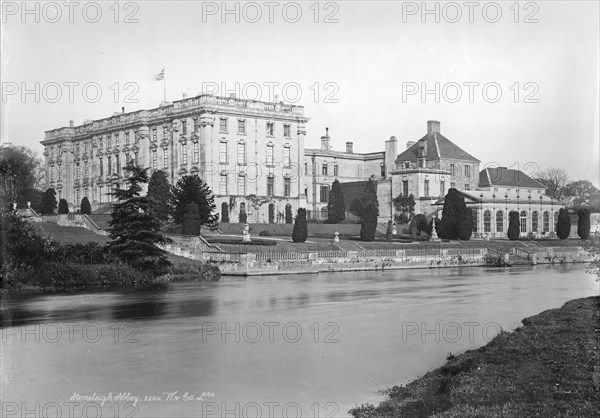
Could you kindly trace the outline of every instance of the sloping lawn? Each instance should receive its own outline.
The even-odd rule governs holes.
[[[51,223],[32,223],[32,225],[40,227],[42,229],[43,233],[62,243],[78,243],[97,242],[100,244],[104,244],[110,241],[109,237],[95,234],[87,229],[80,227],[67,227],[61,226]]]

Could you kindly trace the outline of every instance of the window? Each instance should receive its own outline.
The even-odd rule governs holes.
[[[153,169],[157,169],[157,153],[156,149],[154,149],[151,151],[152,155],[152,167]],[[110,169],[109,170],[110,172]]]
[[[496,232],[504,232],[504,226],[503,228],[504,220],[504,216],[503,211],[498,211],[496,214]]]
[[[455,177],[456,173],[456,169],[455,164],[451,163],[453,164],[450,164],[450,170],[452,177]]]
[[[78,180],[80,179],[80,165],[78,162],[76,165],[76,171],[75,175],[76,173],[75,179]]]
[[[186,143],[182,143],[181,146],[182,165],[187,165],[187,145]]]
[[[167,149],[165,146],[163,149],[163,168],[168,168],[168,154]]]
[[[445,181],[440,181],[440,196],[445,196]]]
[[[304,164],[304,174],[307,175],[308,175],[308,164],[306,161]]]
[[[76,154],[79,155],[80,153],[80,145],[78,142],[76,145]]]
[[[226,118],[220,118],[219,123],[219,132],[222,133],[228,133],[228,119]],[[238,121],[238,132],[243,133],[245,133],[245,125],[244,127],[244,131],[242,132],[239,131],[240,127],[240,122],[245,122],[243,121]]]
[[[117,133],[114,134],[115,143],[115,147],[119,148],[119,134]]]
[[[558,216],[558,212],[555,212],[553,218],[554,216],[554,232],[558,231],[557,230]]]
[[[404,167],[405,169],[409,169],[410,167],[410,162],[404,162]]]
[[[494,192],[498,192],[499,189],[498,188],[494,188]]]
[[[472,213],[473,224],[473,228],[472,230],[473,234],[476,234],[478,231],[478,214],[476,210],[475,209],[471,209]]]
[[[471,167],[468,165],[464,165],[464,170],[465,178],[470,179],[471,171]]]
[[[136,165],[140,164],[139,163],[138,155],[138,151],[136,151],[138,150],[134,151],[134,160]]]
[[[289,146],[285,146],[283,151],[284,151],[283,159],[284,161],[284,167],[289,167],[291,163],[290,158],[290,148]]]
[[[291,132],[290,125],[287,124],[283,126],[284,136],[285,137],[291,137]]]
[[[226,174],[222,174],[220,175],[219,184],[219,194],[223,195],[227,195],[227,176]]]
[[[187,133],[187,120],[183,120],[181,121],[182,129],[182,135],[186,135]]]
[[[483,219],[484,225],[484,232],[487,233],[491,232],[491,212],[488,210],[487,209],[484,213],[484,221]]]
[[[197,164],[199,161],[199,144],[196,140],[194,143],[193,141],[193,163]]]
[[[274,164],[274,145],[269,144],[268,146],[267,144],[266,157],[266,164],[270,166],[273,166]]]
[[[193,126],[194,132],[197,132],[199,127],[199,122],[198,118],[193,118]]]
[[[84,178],[88,179],[89,172],[88,168],[89,168],[88,162],[89,161],[85,160],[84,165]]]
[[[523,210],[520,214],[520,232],[524,233],[527,232],[527,213],[524,211]]]
[[[386,164],[382,163],[380,165],[380,175],[381,177],[385,177],[386,173],[385,175],[385,165]]]
[[[246,145],[244,142],[240,142],[239,144],[238,142],[237,156],[238,160],[238,164],[246,164]]]
[[[425,180],[424,183],[424,194],[425,196],[429,196],[429,180]]]
[[[78,187],[76,190],[76,201],[79,205],[80,199],[80,190]]]
[[[227,162],[227,142],[221,141],[219,147],[219,162],[222,164],[226,164]]]
[[[84,142],[84,154],[87,154],[88,150],[88,142]]]
[[[111,148],[112,146],[112,137],[109,135],[106,136],[107,144],[107,148]]]
[[[163,129],[163,139],[167,139],[168,137],[168,130],[167,126],[164,126]]]
[[[101,186],[99,186],[99,202],[102,203],[103,201],[103,187]]]
[[[339,167],[336,163],[336,165],[334,165],[334,176],[336,176],[336,178],[339,174]]]
[[[467,185],[466,183],[464,189],[466,190],[470,190],[470,184],[467,183]]]
[[[54,169],[54,165],[51,165],[50,168],[50,181],[53,182],[54,182],[54,175],[55,171]]]
[[[274,136],[274,123],[271,122],[267,122],[266,125],[266,130],[267,136]]]
[[[267,176],[267,196],[273,196],[274,194],[274,178],[273,176],[269,176],[268,178]]]
[[[125,145],[128,146],[130,145],[130,134],[129,132],[125,132]],[[86,153],[87,151],[87,146],[86,148]]]
[[[246,133],[246,121],[244,120],[238,120],[238,134],[241,134],[245,135]]]
[[[456,183],[455,182],[451,182],[450,185],[451,188],[456,188]]]
[[[533,211],[535,212],[532,212],[532,223],[531,228],[532,232],[538,232],[538,226],[539,218],[538,220],[539,215],[537,211]]]
[[[545,233],[549,232],[549,211],[548,213],[547,211],[543,213],[543,232]]]
[[[152,141],[157,141],[157,128],[153,128],[152,131]]]
[[[115,156],[116,168],[116,173],[119,175],[121,175],[121,164],[119,156]]]
[[[408,180],[403,180],[402,184],[403,188],[403,193],[402,191],[403,196],[408,197],[409,193],[409,185]]]
[[[322,166],[322,175],[327,176],[328,174],[328,170],[327,163],[323,163]]]
[[[112,174],[112,160],[111,156],[107,156],[107,174]]]
[[[308,196],[308,188],[305,188],[304,193],[305,196]]]
[[[329,186],[327,185],[321,185],[320,188],[320,202],[328,202],[329,198]]]
[[[291,179],[289,178],[284,178],[284,196],[286,197],[290,197],[291,195]]]
[[[238,195],[246,195],[246,177],[241,175],[239,175],[237,181]],[[241,212],[241,208],[240,206],[240,210]]]

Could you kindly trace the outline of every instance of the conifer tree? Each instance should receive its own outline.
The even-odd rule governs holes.
[[[48,188],[45,192],[42,198],[42,201],[40,207],[40,212],[45,215],[52,214],[57,207],[56,193],[53,188]]]
[[[333,182],[329,197],[329,201],[327,206],[328,212],[328,218],[325,223],[333,224],[337,224],[345,219],[345,210],[346,212],[344,197],[342,187],[337,179]]]
[[[367,207],[369,204],[373,205],[376,211],[376,216],[379,216],[379,206],[377,196],[377,190],[375,181],[371,177],[366,184],[363,190],[360,201],[361,205],[359,216],[363,217]]]
[[[578,227],[577,232],[579,236],[582,240],[587,240],[590,235],[590,210],[586,208],[582,208],[578,210]]]
[[[438,236],[443,239],[455,239],[468,240],[471,236],[473,224],[471,210],[467,208],[464,200],[464,196],[456,188],[451,188],[445,197],[441,220],[436,228]]]
[[[556,231],[557,236],[561,239],[565,239],[569,237],[571,224],[570,217],[567,209],[561,208],[559,211],[559,213]]]
[[[80,205],[80,213],[83,214],[90,215],[91,213],[91,205],[88,198],[87,197],[83,197],[83,198]]]
[[[161,170],[157,170],[152,173],[149,179],[147,196],[149,199],[149,209],[152,215],[164,222],[168,220],[170,209],[170,204],[172,200],[172,193],[167,174]]]
[[[60,199],[58,206],[58,214],[67,214],[69,213],[69,209],[67,201],[64,199]]]
[[[507,235],[510,240],[516,240],[519,238],[520,230],[520,223],[519,212],[515,211],[509,211],[509,224],[507,232]]]
[[[166,252],[156,245],[170,242],[170,240],[161,234],[162,222],[156,216],[152,215],[149,203],[150,199],[146,196],[140,196],[142,189],[141,185],[148,182],[147,169],[143,169],[131,161],[124,168],[127,188],[115,188],[112,194],[117,200],[112,209],[109,234],[111,241],[107,245],[110,252],[136,269],[143,271],[151,272],[156,275],[166,272],[171,264],[166,257]]]
[[[190,203],[184,215],[182,225],[182,234],[187,235],[193,235],[195,236],[200,235],[201,231],[200,215],[198,207],[196,203]]]
[[[206,183],[201,180],[197,175],[188,175],[180,178],[173,190],[173,202],[172,207],[174,220],[177,224],[181,224],[183,220],[183,216],[187,208],[190,203],[196,203],[199,209],[201,225],[209,228],[213,230],[218,228],[218,223],[219,215],[215,213],[216,209],[212,192]]]
[[[369,242],[374,241],[376,232],[377,224],[378,209],[373,203],[368,203],[364,210],[361,224],[360,235],[361,240]]]
[[[297,216],[296,216],[293,230],[292,237],[293,242],[298,243],[302,243],[306,241],[308,234],[308,230],[306,216],[306,209],[300,207],[297,212]]]

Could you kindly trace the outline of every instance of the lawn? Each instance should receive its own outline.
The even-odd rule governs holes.
[[[104,244],[110,241],[109,237],[96,234],[82,227],[70,227],[58,226],[57,224],[44,222],[42,223],[32,223],[32,225],[40,227],[45,234],[60,242],[67,243],[78,243],[97,242],[100,244]]]

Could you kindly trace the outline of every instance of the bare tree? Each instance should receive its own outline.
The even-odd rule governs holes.
[[[537,180],[546,186],[546,194],[551,197],[561,200],[565,198],[565,187],[570,181],[570,180],[567,174],[564,170],[551,167],[541,172]]]

